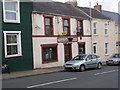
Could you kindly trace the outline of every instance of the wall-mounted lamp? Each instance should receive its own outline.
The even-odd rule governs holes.
[[[61,21],[62,23],[62,19],[58,17],[56,18],[57,20],[58,25]]]
[[[35,29],[39,29],[41,28],[37,25],[36,24]]]

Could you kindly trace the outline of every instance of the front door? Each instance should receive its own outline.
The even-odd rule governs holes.
[[[71,48],[71,44],[64,44],[64,49],[65,55],[64,53],[65,57],[65,62],[71,60],[72,58],[72,53],[71,55],[72,51]]]
[[[85,54],[85,43],[80,43],[79,46],[79,54]]]

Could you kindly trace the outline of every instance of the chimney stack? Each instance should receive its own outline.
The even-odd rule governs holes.
[[[77,6],[78,4],[77,5],[77,0],[69,0],[65,3],[70,4],[73,6]]]
[[[94,6],[94,10],[95,9],[100,12],[102,11],[102,5],[100,5],[97,3],[98,4]]]

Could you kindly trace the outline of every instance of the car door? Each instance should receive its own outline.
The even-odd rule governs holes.
[[[97,67],[97,65],[98,59],[96,55],[92,55],[92,67]]]
[[[92,66],[92,55],[88,55],[86,58],[85,62],[86,66],[86,68],[91,68]]]

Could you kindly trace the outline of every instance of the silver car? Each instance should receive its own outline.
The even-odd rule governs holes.
[[[76,56],[71,60],[66,62],[64,66],[64,69],[67,70],[80,70],[81,72],[84,71],[89,68],[96,68],[101,69],[102,67],[102,62],[99,56],[98,55],[88,54],[81,54]]]
[[[107,65],[115,65],[119,64],[120,66],[120,53],[116,53],[112,55],[106,62]]]

